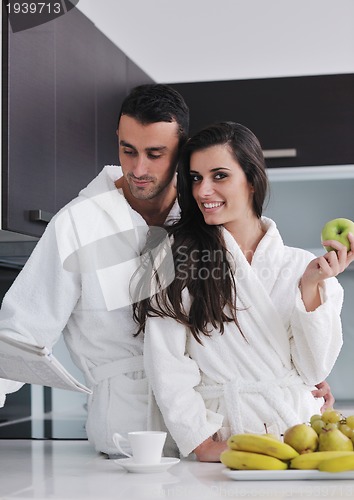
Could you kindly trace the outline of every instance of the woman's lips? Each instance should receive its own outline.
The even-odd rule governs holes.
[[[204,212],[208,212],[207,213],[218,211],[217,210],[224,205],[224,202],[203,202],[202,205]]]

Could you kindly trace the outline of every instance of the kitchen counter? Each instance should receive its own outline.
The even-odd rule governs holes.
[[[83,499],[148,500],[169,499],[182,500],[204,500],[222,498],[268,498],[272,499],[295,498],[354,498],[354,480],[262,481],[233,481],[222,474],[224,467],[221,463],[201,463],[191,460],[183,460],[165,472],[149,474],[138,474],[126,472],[114,462],[95,452],[88,442],[83,440],[0,440],[0,499]]]

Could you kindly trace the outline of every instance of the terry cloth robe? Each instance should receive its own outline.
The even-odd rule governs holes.
[[[134,337],[137,327],[133,320],[129,288],[130,278],[144,245],[148,227],[143,218],[132,209],[114,183],[122,174],[120,166],[106,166],[97,177],[51,220],[23,269],[4,298],[0,315],[0,335],[25,340],[31,343],[52,348],[62,333],[74,363],[83,371],[86,385],[92,389],[93,393],[88,400],[87,436],[98,451],[114,454],[117,450],[112,440],[112,433],[118,432],[124,435],[129,431],[147,429],[151,424],[148,420],[148,412],[153,414],[148,407],[148,385],[143,366],[143,336]],[[4,400],[4,393],[18,389],[21,384],[2,379],[0,383],[0,391]],[[169,215],[169,219],[180,215],[177,202]]]
[[[267,232],[259,243],[250,265],[232,236],[226,229],[222,229],[226,245],[232,256],[236,275],[237,316],[246,341],[233,322],[226,323],[223,336],[215,329],[210,337],[202,336],[203,346],[198,343],[187,328],[170,318],[148,318],[144,346],[144,359],[146,371],[166,424],[182,454],[186,456],[207,438],[216,434],[216,440],[225,440],[233,433],[265,433],[265,425],[269,432],[279,435],[289,426],[308,421],[311,415],[319,412],[323,401],[312,396],[314,385],[324,380],[331,371],[342,346],[342,333],[340,315],[344,292],[336,278],[326,279],[322,291],[322,303],[314,312],[306,312],[298,286],[303,272],[314,256],[307,251],[285,246],[274,222],[266,218],[261,218]],[[191,299],[187,291],[183,299],[187,312]]]

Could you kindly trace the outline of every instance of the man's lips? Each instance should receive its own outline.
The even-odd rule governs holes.
[[[153,181],[150,179],[139,179],[131,178],[131,181],[137,186],[141,187],[145,186],[151,182]]]

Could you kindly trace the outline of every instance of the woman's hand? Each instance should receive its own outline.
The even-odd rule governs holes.
[[[198,460],[201,462],[220,462],[220,455],[223,451],[227,449],[227,441],[214,441],[212,437],[210,437],[198,446],[194,451]]]
[[[314,311],[321,303],[319,292],[319,286],[323,280],[336,276],[345,270],[350,263],[354,261],[354,235],[350,233],[348,236],[351,246],[349,253],[346,247],[337,241],[333,240],[322,241],[323,246],[331,246],[334,250],[312,260],[308,265],[301,279],[300,283],[303,302],[307,311]]]

